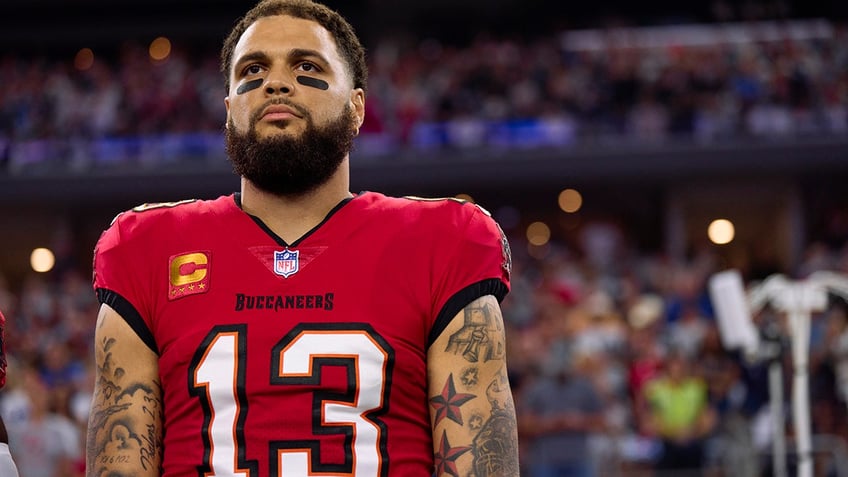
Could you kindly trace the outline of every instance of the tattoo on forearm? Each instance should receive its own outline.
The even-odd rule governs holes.
[[[438,425],[446,418],[462,426],[466,426],[473,434],[470,445],[464,446],[452,446],[448,441],[447,430],[442,430],[442,436],[435,454],[436,476],[449,475],[459,477],[459,472],[456,462],[459,457],[469,452],[471,456],[471,471],[466,477],[514,477],[519,475],[517,432],[514,404],[505,370],[501,370],[489,384],[486,389],[486,397],[491,411],[473,411],[464,421],[460,407],[478,396],[456,392],[452,373],[448,378],[441,393],[431,398],[430,403],[435,412],[434,426]]]
[[[481,413],[473,413],[470,417],[468,423],[468,427],[473,431],[478,431],[482,428],[485,421],[485,416]]]
[[[488,387],[486,394],[492,409],[491,417],[481,424],[479,420],[470,421],[469,425],[481,426],[473,440],[472,447],[474,475],[479,477],[488,476],[517,476],[519,471],[517,458],[518,452],[516,434],[516,424],[513,401],[509,388],[506,373],[500,373]]]
[[[105,339],[100,343],[102,359],[98,361],[99,380],[93,400],[92,413],[89,419],[89,431],[87,436],[88,464],[96,472],[92,475],[123,475],[114,469],[121,468],[151,470],[161,461],[162,443],[158,426],[153,424],[142,425],[132,419],[126,412],[140,405],[142,413],[150,417],[154,423],[161,421],[162,415],[161,386],[157,380],[150,383],[122,383],[126,371],[114,365],[111,349],[117,344],[115,339]]]
[[[459,477],[458,469],[455,460],[473,448],[464,446],[451,447],[447,437],[447,433],[443,431],[439,446],[439,450],[435,454],[435,459],[436,476],[441,476],[447,474],[455,477]]]
[[[461,327],[450,334],[444,349],[446,354],[461,356],[467,364],[454,363],[440,393],[431,396],[429,402],[432,409],[435,445],[435,476],[448,475],[458,477],[461,471],[463,477],[518,477],[519,473],[517,424],[514,405],[507,374],[504,324],[500,309],[492,297],[473,301],[463,310]],[[449,437],[458,445],[450,446]],[[457,392],[456,383],[460,386],[462,392]],[[482,399],[484,387],[486,401]]]
[[[471,388],[477,385],[479,380],[479,371],[477,366],[468,366],[462,370],[460,381],[466,388]]]
[[[441,393],[431,398],[430,403],[435,411],[435,419],[434,426],[438,425],[445,417],[461,425],[463,424],[463,418],[459,407],[476,396],[472,394],[458,393],[456,391],[452,374],[450,374]]]

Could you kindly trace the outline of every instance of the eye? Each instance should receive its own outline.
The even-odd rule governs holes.
[[[316,65],[312,63],[308,62],[304,62],[297,66],[302,71],[307,72],[316,73],[321,71],[319,67]]]
[[[264,69],[261,65],[257,64],[252,64],[248,66],[243,70],[243,75],[255,75],[261,73]]]

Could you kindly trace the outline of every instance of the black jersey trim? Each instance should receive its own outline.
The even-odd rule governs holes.
[[[296,246],[306,239],[316,231],[328,221],[329,221],[331,217],[343,207],[351,201],[352,201],[353,197],[347,197],[341,201],[329,211],[322,221],[301,237],[292,243],[291,246]]]
[[[136,309],[126,298],[114,291],[103,288],[96,288],[96,294],[99,302],[109,306],[115,310],[133,330],[142,341],[158,356],[159,352],[154,336]]]
[[[488,295],[493,295],[500,303],[508,292],[508,288],[501,280],[494,278],[490,278],[472,284],[462,289],[452,296],[445,304],[434,322],[428,337],[427,349],[431,346],[441,334],[459,311],[478,298]]]
[[[250,214],[247,214],[262,230],[277,242],[277,244],[283,247],[295,247],[310,236],[329,220],[332,216],[355,197],[347,197],[340,202],[330,210],[323,220],[295,241],[289,244],[270,229],[260,218]],[[234,193],[234,199],[235,203],[240,209],[244,210],[242,206],[240,193]]]

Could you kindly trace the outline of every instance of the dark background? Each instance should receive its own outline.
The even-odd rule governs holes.
[[[819,0],[733,1],[668,1],[654,0],[632,1],[568,2],[545,0],[483,0],[407,2],[384,0],[348,0],[323,2],[346,15],[368,45],[375,36],[396,32],[438,38],[443,41],[460,44],[483,32],[491,32],[499,36],[514,35],[525,37],[544,35],[556,30],[616,25],[651,25],[679,23],[798,18],[826,18],[835,20],[848,18],[848,2]],[[202,47],[216,48],[230,27],[254,2],[249,1],[153,0],[30,0],[0,2],[0,52],[60,55],[86,47],[107,48],[117,46],[116,39],[145,41],[163,35]]]

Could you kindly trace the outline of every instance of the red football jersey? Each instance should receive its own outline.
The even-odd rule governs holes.
[[[0,389],[4,386],[6,382],[6,375],[7,363],[5,341],[5,326],[6,320],[1,311],[0,313]]]
[[[324,476],[432,476],[433,450],[428,406],[426,360],[428,347],[456,314],[476,298],[490,294],[502,299],[509,289],[509,248],[498,225],[480,207],[459,201],[390,198],[370,191],[343,202],[318,226],[293,244],[286,244],[257,219],[240,209],[238,194],[213,200],[150,205],[121,214],[99,240],[95,254],[95,287],[100,301],[116,309],[158,356],[165,409],[164,476],[204,475],[253,477]]]

